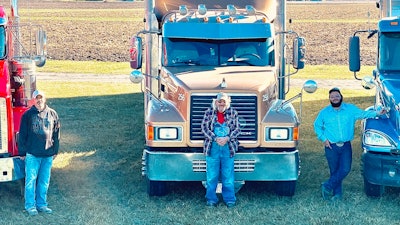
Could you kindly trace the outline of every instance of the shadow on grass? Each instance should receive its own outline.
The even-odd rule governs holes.
[[[312,130],[312,123],[320,109],[326,105],[327,101],[310,101],[303,105],[303,116],[299,149],[301,160],[301,173],[295,195],[291,198],[278,197],[274,194],[272,182],[247,182],[237,194],[238,204],[234,209],[229,210],[221,204],[217,209],[210,210],[203,206],[205,190],[200,182],[173,182],[169,184],[170,192],[166,197],[149,197],[146,192],[146,184],[141,175],[141,159],[144,141],[143,94],[125,94],[117,95],[60,99],[49,99],[49,105],[59,112],[62,123],[62,136],[60,153],[55,162],[49,192],[49,206],[54,209],[54,215],[41,215],[31,218],[23,214],[23,200],[15,195],[19,189],[12,185],[0,186],[0,195],[2,202],[2,211],[4,215],[0,219],[1,224],[214,224],[293,224],[293,220],[297,224],[390,224],[394,221],[400,221],[400,216],[395,216],[397,211],[398,190],[390,188],[383,198],[375,200],[366,197],[362,190],[362,178],[356,164],[359,164],[359,133],[356,132],[353,167],[358,169],[352,171],[346,180],[344,202],[340,205],[330,205],[320,199],[319,183],[327,178],[328,170],[321,146]],[[366,98],[350,98],[345,101],[355,103],[362,108],[372,105],[371,97]],[[289,208],[296,209],[296,213],[287,218]]]

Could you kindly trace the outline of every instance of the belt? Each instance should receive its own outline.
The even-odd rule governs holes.
[[[334,144],[339,147],[343,147],[345,143],[346,143],[350,142],[348,141],[344,142],[341,142],[331,143]]]

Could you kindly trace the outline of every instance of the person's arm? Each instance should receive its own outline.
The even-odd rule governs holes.
[[[206,138],[210,140],[214,140],[216,136],[215,135],[212,131],[211,129],[212,117],[212,109],[208,109],[204,114],[203,119],[201,124],[201,128],[202,132],[205,136]]]
[[[386,113],[386,110],[383,109],[378,111],[374,110],[363,110],[358,107],[354,105],[352,105],[352,110],[357,120],[359,119],[372,118],[382,115]]]
[[[27,124],[29,123],[27,113],[25,112],[22,116],[20,123],[20,128],[17,143],[18,148],[18,152],[20,156],[25,156],[26,154],[26,144],[28,136],[29,125]]]
[[[324,112],[322,111],[321,110],[314,122],[314,131],[317,137],[317,139],[323,142],[326,142],[327,140],[327,139],[324,133],[325,128],[324,125]]]
[[[60,135],[61,135],[60,131],[61,125],[58,115],[54,110],[54,116],[55,120],[54,123],[52,139],[53,139],[53,146],[55,154],[56,155],[58,154],[59,148]]]

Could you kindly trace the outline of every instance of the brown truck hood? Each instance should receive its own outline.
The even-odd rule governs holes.
[[[168,85],[180,86],[188,90],[221,90],[225,89],[241,91],[259,91],[263,90],[268,86],[275,82],[276,79],[272,67],[241,66],[229,67],[220,67],[187,66],[183,67],[165,67],[162,76],[166,82],[173,82]],[[222,81],[225,81],[227,86],[226,88],[221,87]]]

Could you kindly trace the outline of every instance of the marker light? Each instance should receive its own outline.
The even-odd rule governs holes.
[[[251,5],[246,5],[246,7],[245,7],[248,14],[249,15],[255,15],[256,13],[255,8]]]
[[[299,127],[294,127],[293,130],[293,139],[294,141],[298,141],[299,139]]]
[[[205,5],[203,4],[199,4],[198,7],[198,13],[201,15],[205,15],[207,13],[207,9]]]
[[[265,17],[263,17],[262,20],[263,23],[266,23],[267,22],[267,18]]]
[[[150,140],[154,140],[154,127],[149,125],[147,131],[147,139]]]
[[[185,5],[180,5],[179,7],[179,11],[180,15],[185,16],[188,12],[187,6]]]
[[[217,24],[218,23],[221,23],[221,18],[218,16],[216,19]]]
[[[236,14],[236,7],[235,9],[234,5],[230,5],[232,4],[228,5],[227,4],[227,9],[228,11],[230,16],[235,16]]]

